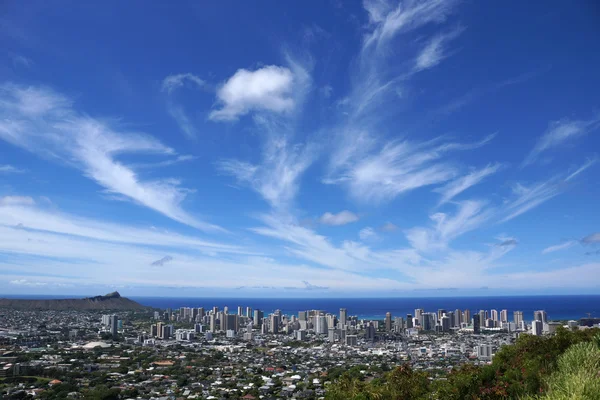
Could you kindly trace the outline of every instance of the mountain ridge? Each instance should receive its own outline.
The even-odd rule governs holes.
[[[0,308],[9,308],[21,310],[116,310],[137,310],[148,309],[148,307],[142,305],[130,299],[121,296],[117,291],[102,295],[75,299],[71,298],[65,299],[20,299],[0,298]]]

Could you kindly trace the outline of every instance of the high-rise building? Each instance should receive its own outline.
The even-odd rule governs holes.
[[[209,319],[209,328],[210,332],[216,332],[217,328],[217,317],[216,313],[211,313]]]
[[[155,336],[161,339],[163,338],[162,335],[162,328],[163,324],[162,322],[158,322],[156,325],[156,332]]]
[[[328,339],[329,343],[334,343],[336,340],[336,329],[332,327],[328,328]]]
[[[520,327],[523,320],[523,312],[521,311],[514,311],[513,314],[514,318],[514,322],[517,327]]]
[[[229,309],[228,306],[224,306],[223,311],[223,313],[228,314]]]
[[[440,320],[440,324],[443,332],[448,332],[450,329],[450,318],[446,315],[444,315]]]
[[[280,315],[276,314],[271,314],[269,317],[270,333],[276,334],[279,333]]]
[[[406,328],[408,329],[413,328],[413,318],[411,314],[407,314],[406,321]]]
[[[473,333],[475,334],[479,334],[480,332],[480,314],[476,314],[474,315],[473,316]]]
[[[385,318],[385,327],[386,331],[390,332],[392,329],[392,317],[390,312],[387,312]]]
[[[373,322],[372,322],[368,324],[366,331],[366,340],[374,341],[375,339],[376,330],[374,325]]]
[[[463,313],[463,317],[462,319],[463,323],[470,324],[471,324],[471,314],[470,310],[466,309]]]
[[[253,315],[253,320],[254,326],[258,327],[261,326],[264,316],[263,312],[259,309],[255,309]]]
[[[253,317],[252,308],[250,307],[246,307],[246,317],[252,319],[253,319]]]
[[[542,310],[537,310],[539,311],[534,311],[534,320],[540,321],[544,324],[548,323],[547,319],[547,315],[546,311]]]
[[[298,313],[298,317],[299,321],[306,321],[308,316],[308,312],[306,311],[299,311]]]
[[[491,309],[490,317],[494,322],[499,321],[498,315],[498,311],[494,309],[492,311]]]
[[[537,320],[532,321],[532,334],[536,336],[541,336],[542,334],[543,327],[543,323],[541,320]]]
[[[239,316],[243,316],[243,308],[242,306],[238,306],[238,308],[237,315]]]
[[[316,334],[327,334],[328,330],[327,320],[325,316],[323,315],[315,315],[313,318],[313,322],[314,330]]]
[[[481,324],[484,324],[486,319],[488,318],[488,312],[485,310],[480,310],[478,314],[479,316],[479,320]]]
[[[219,308],[216,306],[214,306],[212,310],[213,314],[215,314],[215,315],[219,312]]]
[[[404,328],[404,322],[402,317],[395,317],[394,320],[394,324],[393,329],[394,327],[394,332],[398,333],[402,333],[402,332]]]
[[[438,309],[437,313],[437,317],[436,321],[440,321],[444,314],[446,314],[447,311],[444,309]]]
[[[508,322],[508,311],[506,309],[502,309],[500,313],[500,321],[503,322]]]
[[[420,323],[422,320],[422,315],[424,312],[424,310],[422,309],[415,309],[414,318],[415,318],[415,322],[418,322],[420,325]]]
[[[111,334],[113,337],[117,337],[118,333],[118,319],[117,315],[112,315],[110,318],[110,328]]]
[[[456,309],[454,312],[454,327],[461,327],[462,319],[462,313],[460,309]]]
[[[340,323],[341,325],[345,325],[347,320],[347,309],[345,308],[340,308]]]

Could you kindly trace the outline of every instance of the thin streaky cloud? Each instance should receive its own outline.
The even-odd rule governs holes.
[[[584,164],[572,173],[566,178],[565,177],[565,181],[569,181],[573,179],[586,170],[592,166],[598,161],[598,157],[593,157],[595,158],[588,159],[585,164]]]
[[[178,74],[170,75],[163,79],[161,89],[165,91],[170,94],[175,90],[180,88],[184,86],[186,82],[199,87],[203,87],[206,83],[203,79],[191,73],[184,73]]]
[[[546,254],[551,253],[558,251],[565,250],[577,244],[578,242],[574,240],[570,240],[561,244],[550,246],[542,250],[542,254]]]
[[[473,186],[479,183],[489,176],[496,173],[502,168],[501,164],[497,163],[495,164],[489,164],[481,170],[477,170],[454,180],[442,187],[434,190],[442,195],[442,197],[439,202],[439,206],[451,200],[458,195]]]
[[[600,115],[588,120],[578,120],[564,119],[556,121],[550,123],[545,133],[538,139],[537,143],[523,162],[522,168],[536,161],[541,154],[578,137],[587,134],[600,127]]]
[[[11,165],[0,165],[0,174],[4,173],[6,174],[21,173],[26,172],[22,169],[20,169]]]
[[[426,46],[421,51],[416,58],[415,61],[414,71],[417,72],[431,68],[439,64],[444,58],[449,57],[446,48],[448,42],[458,37],[464,30],[464,28],[460,27],[451,31],[437,35],[430,39]]]

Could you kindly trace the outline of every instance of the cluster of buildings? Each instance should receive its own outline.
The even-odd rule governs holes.
[[[291,398],[316,399],[325,395],[328,382],[334,379],[337,371],[358,367],[364,375],[376,377],[393,366],[409,361],[414,369],[428,371],[432,376],[464,363],[480,364],[489,363],[497,351],[523,333],[550,334],[557,324],[549,321],[545,311],[536,311],[530,323],[523,322],[523,312],[515,311],[509,322],[507,310],[470,312],[465,310],[427,312],[419,308],[412,314],[397,317],[388,312],[382,319],[365,319],[350,315],[344,307],[336,314],[320,310],[305,310],[289,316],[278,310],[271,313],[239,307],[235,310],[214,307],[210,309],[185,307],[173,310],[118,312],[104,315],[90,311],[30,311],[0,310],[0,375],[35,377],[29,384],[15,382],[0,389],[0,398],[26,393],[34,397],[45,391],[50,392],[76,371],[78,378],[69,382],[85,393],[93,383],[90,373],[102,374],[109,388],[120,390],[124,399],[162,399],[175,398],[198,399],[240,398],[249,399]],[[597,326],[599,321],[585,319],[578,324]],[[577,326],[577,321],[569,321],[566,326]]]
[[[346,308],[341,308],[338,315],[320,310],[299,311],[296,315],[284,315],[280,309],[266,315],[263,311],[249,307],[237,307],[237,313],[227,307],[220,309],[216,306],[211,309],[183,307],[175,310],[155,311],[154,316],[156,323],[152,325],[148,334],[143,340],[166,339],[176,336],[182,340],[192,340],[200,335],[211,339],[215,333],[224,333],[228,338],[240,337],[246,340],[252,340],[256,334],[291,334],[298,340],[304,340],[309,332],[326,337],[329,342],[340,342],[351,345],[357,344],[358,333],[362,332],[367,340],[375,340],[377,331],[391,332],[399,334],[413,335],[421,331],[430,331],[442,333],[462,331],[478,334],[484,331],[529,332],[535,335],[554,332],[561,323],[549,321],[546,312],[542,310],[535,311],[530,325],[524,320],[522,311],[514,311],[510,320],[508,310],[481,310],[473,313],[469,310],[453,310],[439,309],[435,312],[427,312],[423,309],[415,309],[414,313],[403,316],[393,316],[389,311],[383,320],[368,320],[349,315]],[[176,330],[173,323],[187,322],[192,324],[188,330]],[[576,326],[578,321],[569,321],[569,326]],[[104,316],[108,322],[110,316]]]

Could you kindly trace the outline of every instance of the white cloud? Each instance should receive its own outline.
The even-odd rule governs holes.
[[[443,22],[452,11],[457,2],[453,0],[435,0],[413,1],[415,0],[400,1],[394,9],[388,1],[374,0],[368,0],[363,3],[365,8],[369,14],[370,21],[375,25],[373,31],[365,36],[363,46],[365,48],[380,46],[393,37],[398,34],[414,30],[430,23],[438,23]]]
[[[345,210],[335,214],[328,212],[324,213],[319,219],[319,222],[323,224],[336,226],[343,225],[350,223],[355,222],[359,220],[359,218],[356,214],[346,210]]]
[[[32,286],[34,287],[45,286],[48,284],[45,282],[40,282],[32,281],[25,279],[19,279],[17,280],[13,280],[9,282],[11,285],[24,286]]]
[[[422,50],[416,58],[414,70],[416,71],[420,71],[431,68],[439,64],[447,55],[445,50],[445,46],[447,42],[455,38],[462,33],[463,29],[458,28],[454,30],[443,34],[437,35],[430,39],[426,46]]]
[[[261,164],[256,165],[236,160],[222,160],[217,166],[223,172],[236,177],[239,183],[248,185],[259,194],[273,207],[277,209],[286,209],[296,196],[299,186],[298,180],[303,173],[313,162],[316,154],[312,146],[291,145],[286,137],[278,136],[268,140],[263,151]]]
[[[374,229],[370,227],[366,227],[359,231],[359,236],[362,241],[372,240],[373,239],[377,238],[377,234]]]
[[[576,244],[578,242],[574,240],[570,240],[561,244],[552,246],[545,248],[542,252],[542,254],[546,254],[558,251],[567,249],[571,247]]]
[[[193,74],[189,73],[178,74],[170,75],[165,78],[162,83],[162,90],[168,92],[169,94],[175,90],[184,86],[186,82],[188,82],[196,86],[201,87],[205,85],[205,81]]]
[[[32,231],[44,232],[51,235],[78,237],[89,240],[138,245],[180,248],[188,250],[193,249],[207,252],[237,254],[255,254],[255,251],[250,251],[239,246],[203,240],[193,236],[186,236],[171,232],[125,225],[85,218],[50,210],[35,206],[35,202],[32,198],[23,196],[8,196],[0,199],[0,226],[9,227],[17,227]],[[30,242],[29,246],[34,246]]]
[[[500,221],[505,222],[510,220],[540,205],[561,193],[561,188],[554,178],[550,180],[536,183],[528,187],[521,184],[516,184],[512,187],[514,198],[505,204],[505,213],[509,214]]]
[[[195,75],[190,73],[185,73],[183,74],[169,75],[162,81],[162,91],[167,93],[168,97],[167,102],[167,111],[176,122],[180,128],[188,138],[194,138],[198,135],[192,119],[181,105],[177,104],[172,95],[178,89],[182,88],[187,82],[198,87],[204,87],[205,83],[202,79]]]
[[[107,122],[92,118],[79,113],[71,106],[71,102],[65,97],[49,89],[11,85],[3,85],[0,89],[0,138],[38,154],[59,159],[82,170],[84,174],[105,188],[107,192],[127,197],[139,204],[154,210],[172,219],[199,229],[216,231],[223,229],[198,219],[182,209],[180,205],[190,190],[180,187],[177,180],[167,179],[152,181],[142,181],[132,169],[116,159],[119,156],[128,153],[145,153],[175,156],[175,151],[153,138],[142,134],[119,131]]]
[[[7,173],[5,174],[12,173],[20,173],[24,172],[23,170],[15,167],[11,165],[0,165],[0,174],[3,173]]]
[[[31,197],[23,196],[3,196],[5,197],[0,197],[0,206],[23,205],[34,205],[35,201]]]
[[[492,215],[492,209],[485,209],[485,202],[471,200],[458,203],[458,212],[453,216],[443,213],[435,213],[429,217],[434,222],[434,226],[429,228],[419,227],[410,229],[405,232],[407,238],[414,248],[421,251],[441,250],[446,249],[450,241],[465,233],[475,229],[485,222],[489,220]]]
[[[294,75],[290,69],[283,67],[271,65],[252,71],[240,69],[220,87],[216,96],[223,107],[210,113],[210,118],[214,120],[233,120],[252,111],[268,111],[276,113],[284,113],[293,110],[295,103],[292,94],[294,83]]]
[[[588,169],[590,167],[594,165],[598,160],[597,158],[591,158],[593,159],[588,159],[583,165],[573,172],[566,178],[565,177],[565,181],[569,181],[573,179],[581,173]]]
[[[433,191],[441,193],[442,197],[439,203],[440,205],[449,201],[467,189],[479,183],[484,179],[501,169],[502,165],[497,163],[495,164],[489,164],[483,169],[474,171],[466,175],[460,177],[450,182],[446,185]]]
[[[469,144],[447,143],[439,144],[435,141],[416,143],[408,141],[391,141],[382,145],[379,151],[371,154],[364,154],[360,147],[342,148],[342,154],[332,156],[336,161],[330,176],[324,179],[324,183],[333,184],[341,184],[347,186],[352,196],[359,201],[371,203],[378,203],[391,200],[400,194],[422,187],[443,183],[455,177],[459,171],[451,164],[440,159],[449,152],[476,148],[489,142],[489,137],[478,143]],[[365,140],[353,141],[359,143]]]
[[[555,121],[550,123],[548,128],[544,134],[539,138],[536,144],[524,161],[522,165],[523,167],[536,161],[540,154],[561,145],[566,142],[579,136],[582,136],[600,127],[600,117],[596,115],[593,119],[587,120],[574,120],[566,119]]]

